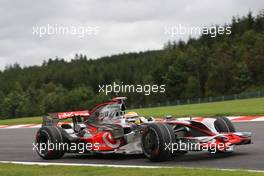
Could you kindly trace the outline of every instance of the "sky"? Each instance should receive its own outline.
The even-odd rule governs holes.
[[[95,59],[100,57],[127,52],[137,52],[141,51],[161,49],[168,40],[187,40],[191,35],[169,35],[165,32],[166,27],[171,26],[183,25],[188,26],[201,26],[222,25],[230,23],[233,16],[239,16],[246,15],[250,10],[254,15],[264,7],[264,1],[256,0],[190,0],[186,1],[180,0],[77,0],[47,0],[43,1],[29,0],[0,0],[0,69],[3,70],[7,65],[18,63],[22,66],[41,65],[44,60],[57,57],[69,60],[73,58],[76,53],[80,53],[85,54],[89,58]],[[67,32],[59,32],[58,28],[67,30]],[[196,34],[191,37],[197,37]]]

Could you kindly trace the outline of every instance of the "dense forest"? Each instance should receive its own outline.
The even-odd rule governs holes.
[[[219,35],[213,38],[208,35],[203,35],[196,39],[191,38],[187,41],[170,41],[164,45],[164,48],[160,50],[135,53],[125,53],[97,59],[88,59],[86,55],[78,54],[70,61],[60,58],[48,59],[40,66],[21,67],[18,63],[11,66],[7,66],[3,71],[0,71],[0,117],[5,118],[39,115],[49,112],[83,109],[89,109],[95,104],[103,101],[115,96],[127,96],[129,99],[129,106],[133,105],[136,106],[141,104],[163,102],[170,100],[223,95],[260,90],[264,90],[264,11],[260,11],[255,17],[250,13],[242,17],[234,17],[230,23],[225,25],[231,26],[232,35]],[[166,93],[153,93],[147,96],[140,93],[129,93],[111,94],[107,96],[103,93],[98,93],[98,85],[114,83],[113,82],[128,84],[166,84]]]

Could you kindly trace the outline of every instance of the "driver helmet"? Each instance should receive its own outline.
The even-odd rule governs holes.
[[[127,121],[133,123],[139,123],[136,121],[139,121],[139,117],[137,113],[135,112],[129,112],[125,114],[124,117],[126,120]]]

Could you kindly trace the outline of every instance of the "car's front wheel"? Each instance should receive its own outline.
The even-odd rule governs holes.
[[[217,117],[214,123],[216,129],[219,133],[223,133],[234,132],[236,131],[234,126],[232,122],[226,117]]]
[[[235,128],[232,122],[226,117],[216,117],[216,119],[214,123],[215,128],[217,131],[217,132],[221,133],[225,133],[236,132]],[[210,153],[232,153],[234,150],[234,146],[232,146],[234,145],[230,146],[225,150],[209,150]]]

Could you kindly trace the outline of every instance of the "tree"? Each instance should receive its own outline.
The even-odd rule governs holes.
[[[187,41],[169,41],[165,44],[163,49],[141,52],[125,53],[93,59],[87,60],[87,56],[83,53],[79,53],[71,60],[58,57],[49,59],[40,66],[36,66],[22,67],[18,64],[10,65],[0,72],[0,116],[10,117],[21,116],[29,116],[38,115],[49,112],[65,111],[79,109],[90,109],[96,103],[100,103],[115,96],[129,96],[129,105],[157,104],[158,102],[202,96],[200,97],[231,94],[252,90],[256,91],[264,89],[264,75],[263,71],[264,63],[264,11],[261,11],[257,16],[253,16],[250,11],[246,16],[238,17],[233,17],[232,22],[224,26],[232,26],[232,35],[217,35],[214,39],[208,34],[195,38],[191,38]],[[115,81],[124,84],[149,84],[166,85],[166,94],[161,94],[153,93],[145,97],[142,93],[120,93],[117,95],[113,93],[107,96],[103,93],[98,93],[98,86],[112,83]]]
[[[66,105],[68,110],[73,110],[88,109],[92,107],[93,105],[93,100],[95,95],[94,94],[93,90],[89,87],[81,86],[82,87],[78,87],[68,92],[68,94],[66,100]]]
[[[67,91],[60,85],[53,87],[55,85],[50,84],[47,91],[43,97],[41,102],[40,103],[43,114],[44,113],[63,111],[66,111],[66,103]]]
[[[186,87],[186,97],[191,98],[196,98],[201,97],[201,93],[200,89],[201,90],[200,86],[199,81],[196,77],[190,76],[188,79]]]

